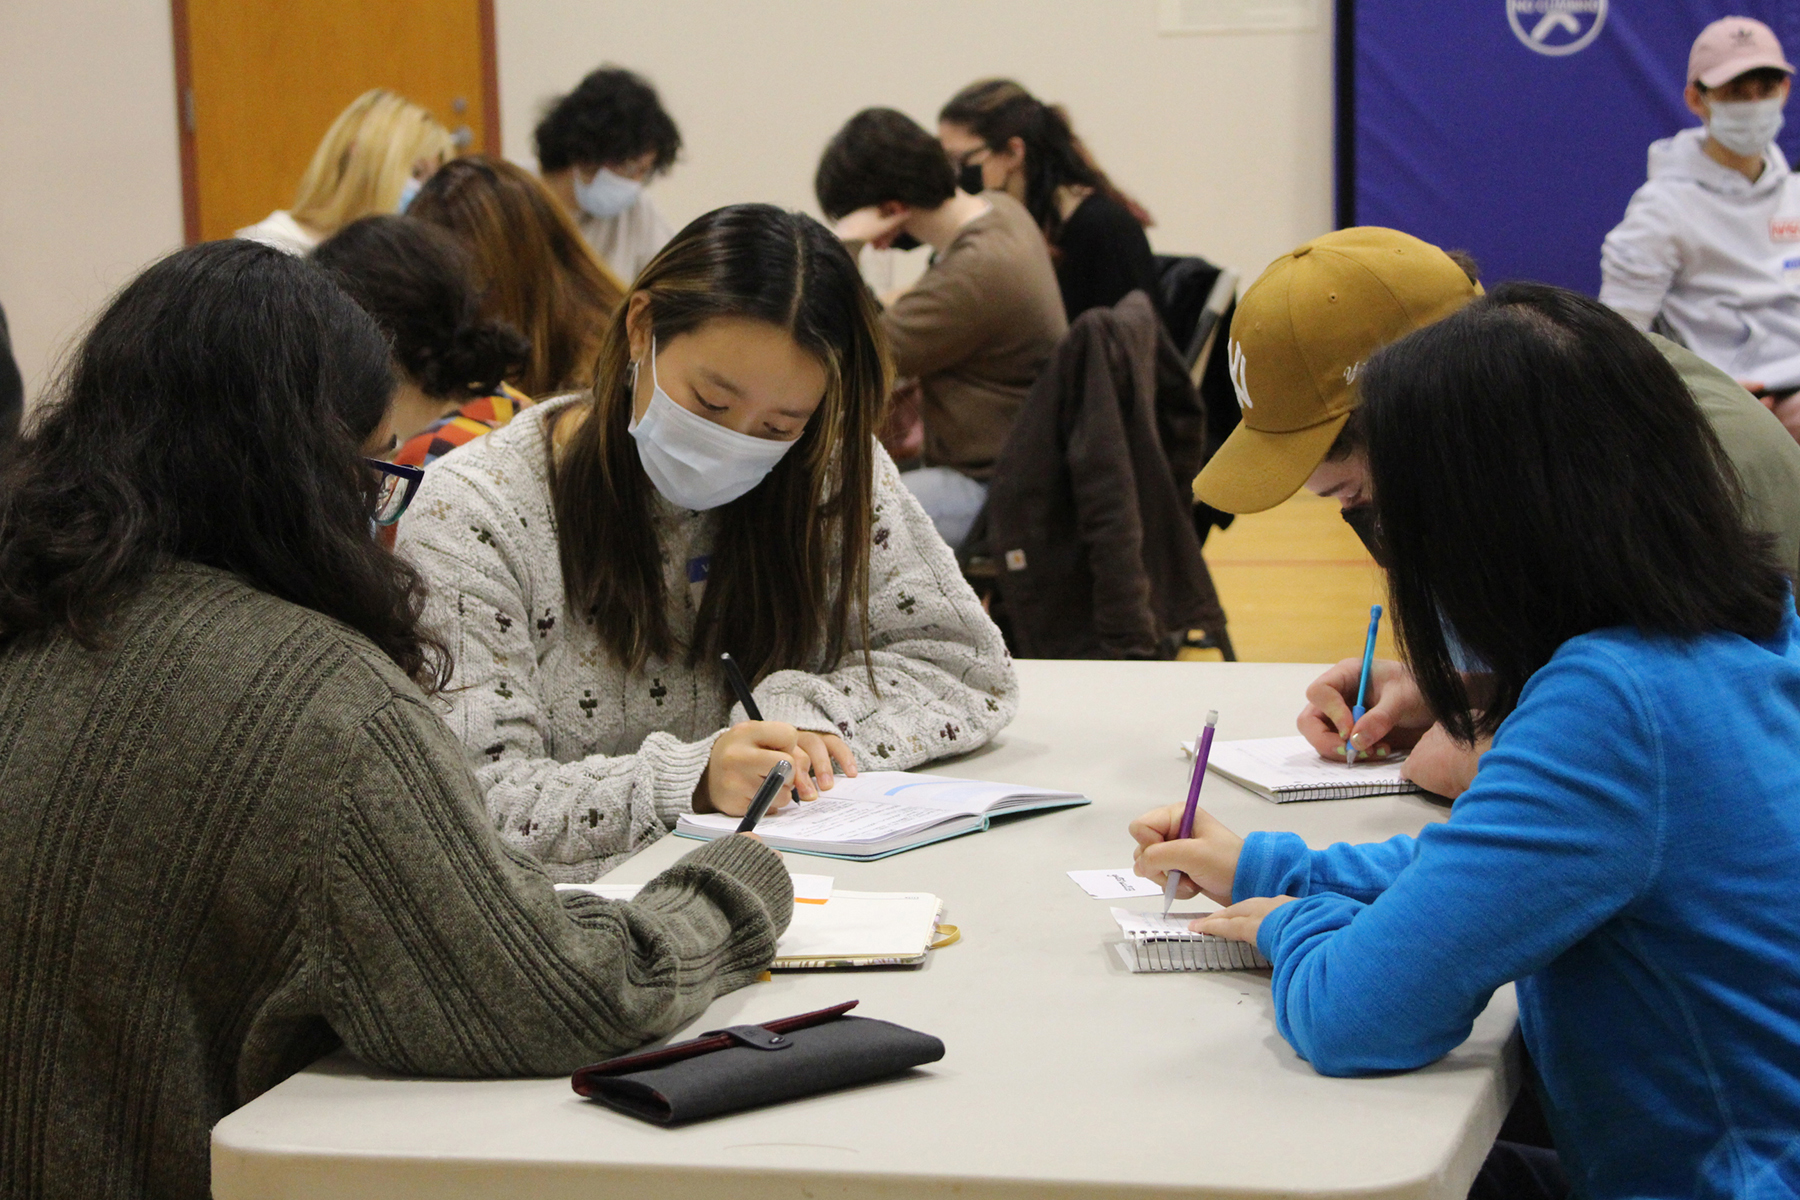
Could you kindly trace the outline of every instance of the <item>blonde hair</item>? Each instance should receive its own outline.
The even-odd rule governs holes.
[[[388,90],[377,88],[363,93],[337,117],[316,150],[302,178],[290,213],[294,219],[327,237],[361,216],[396,211],[403,188],[418,159],[445,161],[456,152],[453,136],[428,110]]]

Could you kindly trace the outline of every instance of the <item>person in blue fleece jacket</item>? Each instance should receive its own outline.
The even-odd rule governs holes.
[[[1541,1171],[1532,1194],[1594,1197],[1774,1197],[1800,1193],[1800,635],[1786,577],[1763,539],[1741,523],[1737,480],[1689,393],[1655,347],[1596,301],[1544,285],[1510,284],[1373,355],[1359,374],[1373,485],[1400,639],[1423,705],[1463,743],[1491,733],[1494,747],[1446,822],[1384,843],[1310,849],[1292,833],[1236,834],[1204,816],[1188,840],[1170,840],[1179,805],[1134,821],[1139,873],[1160,880],[1174,867],[1228,908],[1194,927],[1257,944],[1271,962],[1278,1031],[1322,1074],[1352,1075],[1420,1068],[1459,1046],[1498,986],[1515,981],[1523,1030],[1566,1184]],[[1480,696],[1453,666],[1452,640],[1490,667]]]

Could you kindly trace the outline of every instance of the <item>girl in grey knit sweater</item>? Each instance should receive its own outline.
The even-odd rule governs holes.
[[[398,547],[431,582],[427,622],[452,648],[457,672],[444,697],[451,727],[473,756],[495,827],[563,880],[589,880],[690,811],[741,812],[764,774],[782,757],[795,761],[803,801],[861,765],[897,770],[982,746],[1016,711],[1016,680],[1001,638],[874,436],[892,376],[873,301],[842,245],[811,218],[763,205],[738,205],[703,216],[679,234],[640,277],[605,336],[592,394],[547,403],[434,464],[401,526]],[[752,678],[763,721],[746,721],[717,666],[721,652],[731,652]]]
[[[101,317],[78,355],[64,395],[50,403],[0,470],[0,1197],[206,1197],[208,1132],[221,1117],[341,1043],[371,1065],[405,1073],[471,1076],[556,1075],[672,1032],[767,965],[793,906],[780,856],[747,837],[711,842],[656,878],[630,904],[557,894],[539,866],[494,835],[462,751],[420,690],[442,682],[434,647],[418,633],[419,579],[369,537],[371,480],[356,453],[383,420],[393,388],[388,348],[372,321],[314,267],[260,244],[222,240],[184,250],[145,272]]]

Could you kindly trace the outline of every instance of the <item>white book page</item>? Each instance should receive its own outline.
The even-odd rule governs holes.
[[[841,795],[836,787],[816,801],[788,805],[763,817],[756,828],[758,834],[781,838],[789,842],[856,844],[873,843],[922,831],[950,819],[959,813],[898,804],[874,803]],[[735,831],[742,818],[714,813],[682,815],[680,824],[687,827],[727,833]]]
[[[836,890],[827,904],[796,906],[790,925],[776,946],[776,966],[787,960],[838,958],[908,958],[923,954],[933,939],[940,902],[938,896],[921,893],[864,893]]]
[[[962,779],[912,772],[886,772],[870,771],[853,778],[838,776],[834,787],[824,796],[894,803],[958,814],[984,814],[1012,799],[1073,794],[984,781]]]
[[[1399,759],[1393,758],[1367,762],[1360,760],[1352,765],[1326,760],[1300,735],[1278,738],[1242,740],[1215,743],[1209,756],[1208,769],[1223,771],[1270,790],[1292,787],[1324,787],[1391,783],[1398,787],[1405,787]]]

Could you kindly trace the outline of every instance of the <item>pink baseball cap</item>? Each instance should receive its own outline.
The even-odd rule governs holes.
[[[1697,82],[1708,88],[1718,87],[1751,70],[1770,67],[1793,75],[1796,69],[1785,60],[1779,41],[1767,25],[1752,18],[1732,16],[1714,21],[1702,31],[1692,46],[1687,75],[1689,84]]]

